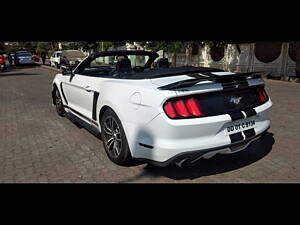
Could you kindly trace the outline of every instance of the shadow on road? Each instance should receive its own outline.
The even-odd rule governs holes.
[[[6,70],[6,71],[0,73],[0,77],[16,76],[20,76],[35,75],[39,75],[41,74],[34,73],[18,72],[17,71],[20,71],[20,69],[27,68],[36,68],[40,66],[41,65],[35,64],[31,64],[29,65],[24,65],[12,66],[8,66]],[[16,73],[15,72],[16,70]]]
[[[194,179],[202,177],[207,176],[224,173],[229,171],[236,170],[254,163],[259,160],[265,157],[272,149],[272,147],[275,142],[274,135],[271,133],[267,133],[264,137],[251,144],[248,148],[240,152],[233,154],[227,155],[223,155],[219,154],[210,159],[201,159],[195,164],[185,168],[180,168],[174,165],[169,165],[168,167],[162,168],[156,167],[148,164],[144,169],[142,173],[123,182],[127,182],[138,181],[139,178],[145,177],[161,177],[163,176],[175,180]]]

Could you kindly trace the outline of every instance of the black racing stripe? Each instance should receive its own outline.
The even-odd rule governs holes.
[[[246,139],[253,137],[256,135],[254,128],[247,130],[243,131],[243,132],[246,137]]]
[[[248,109],[243,111],[245,112],[245,113],[247,117],[250,117],[255,115],[258,113],[253,109]]]
[[[241,132],[240,132],[238,133],[237,133],[229,135],[231,142],[232,143],[239,142],[237,141],[242,141],[243,140],[243,136]]]
[[[64,93],[62,86],[62,81],[60,84],[61,91],[64,99],[66,103],[67,105],[68,103],[68,102]]]
[[[99,92],[94,92],[93,99],[93,103],[92,114],[92,118],[93,120],[97,120],[96,112],[97,108],[97,101],[99,96]]]
[[[244,114],[241,112],[237,112],[235,113],[231,113],[229,114],[232,120],[233,121],[241,119],[244,119]]]

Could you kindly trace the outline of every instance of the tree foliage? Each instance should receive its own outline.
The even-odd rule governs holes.
[[[43,53],[41,52],[48,53],[51,49],[52,51],[52,47],[50,42],[39,42],[37,43],[36,52],[39,54]]]

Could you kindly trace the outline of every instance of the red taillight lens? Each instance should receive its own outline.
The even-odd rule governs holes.
[[[192,98],[189,98],[185,100],[181,99],[172,101],[168,101],[163,107],[166,114],[171,118],[185,118],[198,117],[203,115],[203,114],[200,109],[196,99]]]
[[[194,98],[191,98],[187,99],[185,103],[187,107],[189,112],[194,116],[201,116],[202,114],[202,112],[201,112],[197,102]]]
[[[164,105],[164,110],[169,117],[171,118],[175,118],[177,115],[177,113],[176,113],[172,104],[172,102],[169,102]]]
[[[258,94],[259,94],[259,98],[261,102],[266,102],[268,99],[267,95],[264,89],[265,88],[257,88]]]
[[[191,116],[187,109],[187,107],[185,105],[183,100],[178,100],[176,101],[175,101],[174,105],[175,109],[179,116],[187,117]]]

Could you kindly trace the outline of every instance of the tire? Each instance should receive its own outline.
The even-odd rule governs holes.
[[[55,88],[55,102],[56,110],[59,116],[64,117],[66,112],[63,106],[63,103],[59,92],[57,88]]]
[[[125,133],[122,125],[120,120],[114,111],[108,108],[104,113],[101,119],[101,140],[102,138],[104,148],[110,160],[116,164],[124,166],[130,166],[133,162],[132,158]]]

